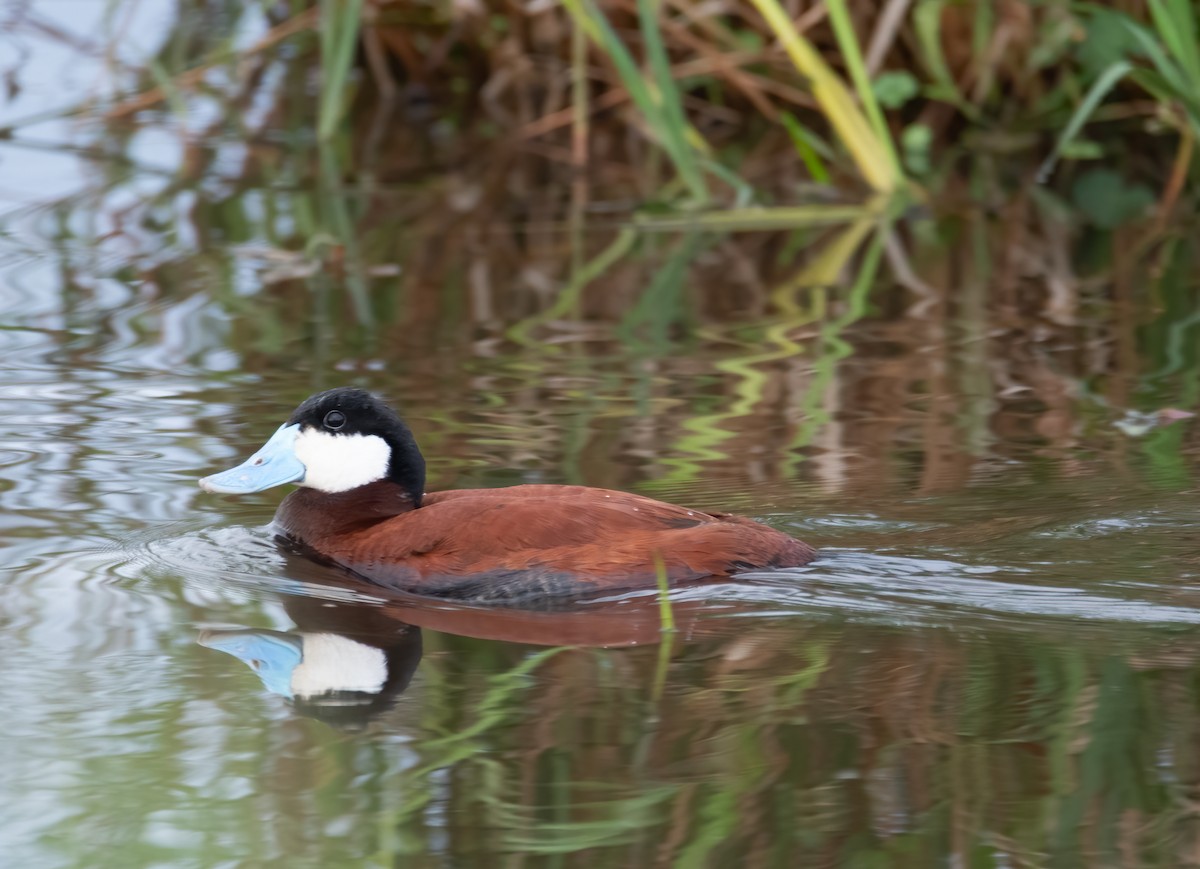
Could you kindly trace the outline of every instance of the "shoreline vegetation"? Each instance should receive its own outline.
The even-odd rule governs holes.
[[[479,0],[423,4],[397,0],[321,0],[312,6],[264,1],[239,11],[220,1],[185,4],[168,43],[103,101],[78,107],[109,122],[132,121],[147,110],[186,114],[188,99],[223,91],[234,102],[257,90],[270,63],[294,67],[316,99],[304,124],[323,143],[358,129],[375,148],[394,123],[423,123],[479,144],[522,145],[550,162],[549,174],[567,179],[576,206],[604,198],[612,180],[625,187],[646,225],[655,225],[655,212],[685,214],[720,229],[832,222],[876,216],[942,196],[962,184],[975,194],[1032,184],[1102,204],[1100,218],[1112,224],[1153,211],[1164,222],[1192,191],[1194,139],[1200,128],[1200,51],[1195,3],[1185,0],[1138,0],[1105,5],[1047,2],[918,0],[789,2],[754,0],[693,4],[675,0],[565,0],[561,3],[486,3]],[[113,3],[107,42],[120,43],[121,10]],[[258,31],[252,41],[238,36],[256,16]],[[18,139],[27,118],[0,131]]]
[[[1005,425],[1055,449],[1126,443],[1111,424],[1128,411],[1194,407],[1200,395],[1200,341],[1195,340],[1194,142],[1199,82],[1194,5],[1165,0],[1114,4],[905,2],[792,4],[659,2],[423,5],[327,0],[318,5],[185,0],[151,58],[112,61],[110,82],[73,113],[70,148],[96,166],[89,190],[39,209],[37,234],[62,248],[66,286],[93,286],[102,275],[161,296],[206,293],[226,313],[242,370],[368,359],[405,370],[489,348],[478,372],[510,371],[532,407],[544,383],[565,371],[587,376],[603,353],[620,373],[599,393],[637,415],[652,405],[668,417],[674,379],[711,376],[713,405],[687,424],[672,480],[694,480],[729,455],[787,452],[790,479],[831,420],[876,402],[861,429],[839,429],[846,444],[873,436],[870,419],[893,419],[913,452],[965,479]],[[147,130],[158,144],[176,135],[182,157],[175,170],[144,169],[133,144]],[[123,42],[123,7],[113,3],[111,21],[87,49],[100,55]],[[1156,468],[1155,446],[1180,437],[1181,427],[1163,426],[1138,442]],[[454,366],[454,389],[474,390],[472,377]],[[1162,473],[1179,482],[1189,474],[1178,462]],[[700,346],[709,360],[698,369],[686,356]],[[99,213],[90,236],[76,216]],[[7,133],[18,144],[28,125],[16,122]],[[829,77],[819,100],[814,79]]]
[[[95,150],[119,160],[139,125],[172,125],[185,143],[185,173],[194,180],[215,163],[211,141],[237,140],[249,148],[241,183],[288,187],[317,178],[343,201],[328,209],[326,232],[305,238],[305,252],[355,259],[357,229],[376,205],[347,203],[356,192],[389,208],[417,187],[439,186],[455,211],[479,210],[518,224],[618,232],[614,240],[573,243],[573,270],[601,267],[631,245],[629,233],[789,231],[796,249],[822,239],[821,277],[873,256],[864,244],[884,250],[903,284],[919,283],[908,255],[914,232],[895,233],[896,221],[913,216],[959,217],[971,207],[993,216],[1031,206],[1042,223],[1066,221],[1086,232],[1139,227],[1133,250],[1152,253],[1176,235],[1171,224],[1190,221],[1195,205],[1194,141],[1200,126],[1200,41],[1194,0],[1133,0],[1107,5],[1009,0],[817,0],[716,0],[697,5],[677,0],[569,0],[520,4],[467,0],[419,4],[406,0],[334,0],[240,3],[194,0],[182,4],[162,46],[140,66],[119,57],[130,14],[111,3],[103,32],[81,49],[106,58],[111,81],[67,114],[102,125],[109,141]],[[28,9],[8,24],[14,33],[51,33]],[[12,122],[0,135],[16,142],[41,116]],[[362,288],[348,287],[362,320],[366,315]]]

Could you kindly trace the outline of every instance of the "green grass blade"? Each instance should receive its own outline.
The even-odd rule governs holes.
[[[1160,38],[1166,45],[1175,59],[1181,66],[1192,89],[1200,87],[1200,46],[1197,42],[1197,24],[1191,0],[1149,0],[1148,4],[1152,20]]]
[[[675,231],[683,229],[699,229],[725,232],[826,226],[852,222],[873,216],[883,210],[863,205],[809,205],[789,207],[749,207],[682,215],[636,215],[634,225],[639,229],[649,231]]]
[[[626,46],[592,0],[563,0],[563,4],[576,23],[603,52],[613,64],[623,84],[648,125],[652,134],[667,153],[693,197],[702,202],[708,199],[707,189],[697,167],[696,157],[687,139],[681,132],[678,117],[683,114],[681,107],[673,127],[664,105],[666,101],[680,98],[667,69],[666,78],[671,82],[665,93],[660,89],[653,90]],[[646,26],[657,29],[656,22]]]
[[[927,89],[928,97],[950,103],[972,121],[978,120],[979,110],[963,96],[951,72],[944,53],[941,23],[945,0],[921,0],[912,13],[913,28],[920,48],[919,57],[934,84]]]
[[[780,113],[780,119],[789,135],[798,155],[814,181],[819,184],[828,184],[830,180],[830,175],[814,144],[816,137],[799,122],[791,113],[785,111]]]
[[[701,161],[702,165],[713,175],[727,183],[734,190],[734,205],[739,208],[747,206],[754,198],[754,191],[752,186],[747,183],[735,172],[713,159],[709,158]]]
[[[688,140],[689,125],[683,110],[682,101],[670,68],[670,64],[658,24],[658,0],[637,0],[639,23],[646,50],[647,59],[656,87],[656,94],[661,110],[662,125],[661,134],[672,142],[671,151],[676,157],[677,167],[692,196],[702,203],[708,199],[708,192],[702,177],[693,147]]]
[[[319,140],[327,140],[332,136],[339,120],[345,113],[346,84],[352,67],[362,18],[363,0],[320,0],[320,41],[322,72],[317,131]]]
[[[903,171],[886,121],[877,100],[845,0],[827,0],[826,4],[832,26],[844,61],[860,101],[873,128],[880,146],[890,164],[890,169],[896,179],[903,177]]]
[[[799,74],[809,82],[812,92],[822,111],[855,161],[863,178],[878,192],[892,192],[898,189],[904,180],[897,163],[889,157],[887,149],[863,115],[848,88],[825,62],[815,47],[800,35],[789,16],[777,0],[751,0],[782,45]]]
[[[1138,47],[1146,56],[1154,68],[1168,85],[1182,98],[1188,96],[1190,84],[1182,68],[1175,62],[1156,38],[1154,32],[1124,16],[1119,16],[1122,24],[1132,36]]]
[[[1065,147],[1073,140],[1086,121],[1094,112],[1099,104],[1120,79],[1129,73],[1132,67],[1129,62],[1122,60],[1112,64],[1097,78],[1063,130],[1051,154],[1039,169],[1037,179],[1039,183],[1044,183],[1052,172]]]

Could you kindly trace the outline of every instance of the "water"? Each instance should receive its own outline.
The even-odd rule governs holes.
[[[867,304],[850,291],[859,258],[830,286],[796,277],[831,238],[801,234],[643,235],[624,245],[599,207],[576,232],[514,180],[525,217],[506,194],[481,193],[475,169],[394,178],[386,156],[364,166],[315,151],[268,109],[304,100],[307,83],[272,65],[246,110],[255,143],[222,127],[198,139],[223,109],[207,95],[185,117],[154,110],[126,129],[93,113],[40,121],[0,147],[0,656],[4,663],[0,840],[7,865],[30,867],[494,865],[678,866],[1193,865],[1200,840],[1193,803],[1200,773],[1195,517],[1196,425],[1154,413],[1195,406],[1198,375],[1189,251],[1167,245],[1160,261],[1130,266],[1157,290],[1155,307],[1129,293],[1129,277],[1093,264],[1121,240],[1078,231],[1023,242],[1045,270],[1003,268],[1011,227],[962,216],[979,247],[967,251],[942,223],[906,226],[906,245],[923,282],[900,281],[894,260],[873,278]],[[613,487],[757,517],[824,548],[812,566],[678,590],[670,598],[678,630],[664,639],[655,594],[620,595],[572,611],[520,612],[388,597],[279,551],[264,528],[282,491],[235,499],[201,494],[194,480],[247,456],[309,392],[343,383],[376,388],[401,405],[430,462],[431,489],[554,481]],[[81,80],[60,77],[62,44],[31,32],[24,93],[4,106],[7,121],[78,101]],[[160,41],[174,19],[139,7],[124,27],[130,62]],[[88,4],[57,4],[43,13],[75,34],[100,31]],[[99,93],[128,74],[91,57],[74,72]],[[305,691],[341,676],[354,690],[326,696]],[[1061,283],[1063,257],[1091,282]],[[241,45],[262,28],[252,16],[238,22]]]

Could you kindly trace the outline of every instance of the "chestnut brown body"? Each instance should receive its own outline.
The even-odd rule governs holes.
[[[277,530],[285,537],[379,585],[449,597],[479,600],[582,593],[655,586],[660,564],[672,584],[756,569],[801,566],[816,557],[811,546],[762,524],[730,514],[701,512],[629,493],[577,486],[527,485],[495,489],[446,491],[424,495],[418,508],[397,487],[383,481],[337,495],[301,488],[286,497],[275,518]]]

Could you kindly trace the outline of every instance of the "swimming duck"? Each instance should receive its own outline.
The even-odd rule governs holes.
[[[239,466],[199,480],[201,489],[214,493],[243,494],[291,483],[299,486],[282,501],[274,518],[276,533],[305,554],[342,567],[375,584],[388,588],[463,600],[507,602],[654,587],[661,568],[672,585],[746,570],[801,566],[816,557],[813,547],[771,528],[735,515],[694,510],[623,492],[571,485],[521,485],[505,488],[424,492],[425,463],[411,431],[389,406],[365,390],[344,387],[321,392],[305,400],[254,455]]]

